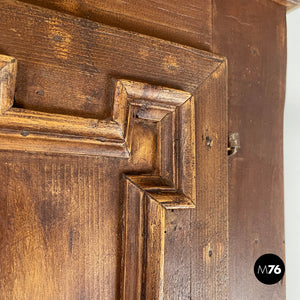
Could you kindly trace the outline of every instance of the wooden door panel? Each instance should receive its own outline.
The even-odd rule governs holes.
[[[78,18],[11,0],[1,0],[1,26],[0,53],[18,58],[19,63],[15,99],[16,106],[29,109],[55,113],[60,113],[104,119],[110,117],[112,102],[107,100],[113,89],[111,82],[113,77],[130,78],[140,81],[192,91],[196,88],[203,79],[209,75],[210,68],[216,61],[207,59],[201,60],[202,72],[197,72],[200,66],[197,61],[199,56],[208,56],[205,52],[160,40],[121,30],[84,19]],[[189,66],[189,73],[182,68]]]
[[[0,155],[1,179],[0,201],[3,218],[2,227],[0,289],[2,299],[189,299],[201,299],[228,298],[227,121],[227,64],[224,58],[189,47],[118,29],[16,1],[1,1],[0,48],[3,55],[1,67],[9,76],[1,75]],[[15,58],[18,62],[15,98],[10,92],[14,90]]]
[[[19,154],[1,151],[1,186],[0,190],[1,200],[1,276],[0,294],[2,299],[114,299],[118,298],[119,291],[118,287],[121,268],[120,252],[121,248],[121,208],[119,192],[119,161],[102,157],[99,159],[62,156],[58,157],[41,155]],[[114,172],[107,176],[113,166]]]

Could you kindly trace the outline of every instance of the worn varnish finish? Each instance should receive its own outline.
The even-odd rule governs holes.
[[[4,129],[0,133],[2,141],[0,148],[33,151],[113,156],[118,157],[128,157],[122,131],[112,115],[114,79],[119,77],[140,78],[148,82],[158,82],[167,86],[173,86],[192,92],[210,73],[215,64],[207,53],[195,49],[132,33],[44,9],[13,1],[5,1],[1,5],[1,20],[2,32],[0,36],[1,50],[17,58],[19,67],[16,85],[15,108],[10,109],[0,120],[0,127]],[[29,139],[32,143],[23,143]],[[20,24],[16,30],[16,24]]]
[[[152,299],[209,298],[219,294],[225,299],[228,294],[227,125],[227,64],[224,58],[189,47],[117,29],[82,19],[15,1],[8,0],[1,3],[1,52],[18,60],[18,72],[14,105],[1,115],[1,148],[9,151],[1,151],[2,182],[9,179],[1,188],[1,204],[3,215],[1,258],[6,263],[0,266],[1,296],[5,299],[60,299],[128,299],[132,297]],[[97,138],[108,138],[102,134],[109,134],[110,141],[99,141],[111,143],[121,142],[126,154],[122,159],[108,147],[107,152],[96,150]],[[93,98],[95,108],[83,105],[91,95],[89,89],[100,89],[101,98]],[[69,155],[96,154],[98,158],[80,158]],[[33,154],[42,151],[48,155]],[[109,159],[103,156],[117,156]],[[205,276],[198,270],[205,270]],[[13,33],[7,34],[8,27]]]
[[[258,257],[266,253],[274,253],[284,259],[283,181],[283,114],[285,93],[286,59],[286,39],[285,8],[270,1],[239,1],[233,0],[227,1],[219,0],[215,2],[214,23],[214,52],[227,55],[229,67],[229,132],[238,132],[240,136],[241,146],[237,154],[229,159],[229,239],[230,299],[285,299],[284,281],[272,286],[266,286],[257,281],[253,274],[253,265]],[[243,10],[238,8],[243,5]]]
[[[263,253],[274,252],[284,258],[282,155],[282,124],[285,78],[285,6],[296,5],[298,1],[269,0],[233,1],[157,1],[31,0],[23,1],[54,9],[49,11],[11,0],[0,0],[0,53],[17,57],[19,63],[14,108],[96,119],[109,119],[112,114],[115,79],[123,78],[189,92],[195,97],[196,188],[196,209],[160,210],[153,204],[151,214],[166,222],[156,224],[155,236],[162,236],[162,224],[165,238],[158,240],[153,251],[158,254],[164,246],[163,293],[165,299],[284,299],[284,281],[274,286],[264,286],[255,280],[253,273],[253,261]],[[131,202],[137,219],[150,209],[142,210],[139,204],[141,193],[127,181],[122,180],[124,174],[136,175],[151,174],[157,166],[156,159],[158,133],[155,122],[136,119],[134,129],[139,139],[132,139],[132,154],[128,160],[116,158],[75,157],[70,155],[31,154],[8,151],[0,151],[0,213],[1,238],[0,290],[2,299],[119,299],[121,294],[122,199],[130,189],[137,202]],[[218,100],[227,91],[222,80],[197,81],[201,75],[194,67],[199,61],[198,50],[130,33],[126,29],[227,56],[229,60],[229,130],[240,133],[242,149],[230,160],[229,243],[223,245],[227,235],[226,191],[227,187],[226,129],[222,124],[227,121],[226,110]],[[207,94],[197,93],[198,85],[205,85],[213,89]],[[139,278],[143,273],[143,266],[138,263],[134,277]],[[139,259],[142,247],[135,247],[135,254]],[[116,26],[126,31],[120,31],[100,24]],[[18,132],[11,140],[11,145],[21,136]],[[223,64],[215,74],[226,72]],[[140,223],[132,222],[134,233]],[[229,268],[230,278],[224,276]],[[73,15],[84,18],[73,18],[67,15]],[[208,69],[203,65],[199,71]]]
[[[120,81],[119,97],[131,99],[131,106],[141,103],[136,110],[131,109],[132,115],[128,119],[127,127],[134,133],[135,129],[130,123],[134,123],[135,118],[156,121],[157,125],[156,167],[150,175],[126,175],[124,197],[124,229],[122,299],[174,299],[179,298],[214,299],[220,296],[226,299],[228,295],[228,228],[227,193],[227,139],[219,138],[227,134],[227,65],[225,60],[199,87],[193,97],[187,93],[128,81]],[[202,233],[204,228],[208,231],[208,235]],[[216,193],[216,182],[220,182]],[[197,132],[194,128],[203,128]],[[214,163],[218,168],[211,167]],[[215,123],[216,118],[221,121]],[[203,273],[198,272],[202,269]]]
[[[0,288],[1,299],[115,299],[119,298],[119,276],[121,269],[121,263],[119,254],[121,243],[121,209],[119,193],[119,162],[114,159],[100,159],[60,156],[62,157],[22,154],[17,155],[13,152],[0,152],[1,163],[0,177],[1,183],[0,191],[1,199],[0,204],[1,246],[0,255],[1,259],[0,270],[1,283]]]
[[[17,63],[15,59],[7,56],[0,55],[0,114],[2,114],[8,110],[13,105],[14,99],[15,86],[17,67]]]
[[[212,34],[212,23],[211,21],[212,11],[211,1],[203,1],[191,0],[187,2],[179,0],[172,1],[158,0],[124,0],[120,1],[112,0],[66,0],[62,1],[58,0],[21,0],[24,2],[30,3],[92,20],[128,30],[153,36],[206,50],[210,49]]]

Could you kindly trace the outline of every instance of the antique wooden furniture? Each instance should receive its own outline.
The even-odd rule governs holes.
[[[295,7],[299,1],[248,0],[177,1],[33,0],[1,0],[0,5],[0,242],[0,299],[280,299],[285,297],[284,281],[272,287],[258,283],[253,273],[254,262],[262,254],[272,252],[284,258],[282,135],[286,58],[286,7]],[[228,156],[229,136],[231,132],[239,134],[241,146],[235,155]]]

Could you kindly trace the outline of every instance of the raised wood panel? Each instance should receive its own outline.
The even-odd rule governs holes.
[[[126,175],[124,197],[124,226],[122,299],[176,299],[182,297],[202,299],[228,298],[228,266],[226,257],[228,252],[227,185],[227,140],[218,138],[222,136],[226,137],[227,121],[227,73],[226,62],[223,62],[197,90],[195,97],[184,92],[168,90],[166,95],[163,88],[127,81],[120,81],[119,95],[125,107],[127,102],[124,98],[131,99],[131,103],[135,103],[135,98],[144,105],[136,111],[132,110],[132,118],[157,121],[159,130],[166,126],[168,130],[168,135],[157,134],[157,143],[162,146],[157,147],[157,161],[165,161],[167,157],[174,157],[173,171],[163,170],[164,164],[158,163],[150,175]],[[198,128],[203,128],[198,137],[198,169],[196,163],[195,141],[196,125],[195,102],[198,106],[197,112],[203,113],[196,120],[201,120]],[[176,256],[182,251],[188,255],[184,258],[185,265],[177,268]],[[200,230],[199,224],[204,224],[210,234],[204,238]],[[174,218],[174,210],[187,210],[185,214],[176,214],[184,220]],[[179,236],[183,239],[188,239],[190,243],[183,245],[174,239]],[[173,236],[171,227],[178,227],[181,232],[177,235]],[[134,120],[128,119],[127,125],[134,134],[134,126],[129,126]],[[179,282],[183,282],[187,289],[182,290],[181,286],[175,287]],[[186,217],[191,221],[182,228],[181,222],[186,222]],[[165,263],[165,252],[170,260]],[[212,163],[220,167],[211,169]],[[216,182],[220,182],[216,193]],[[222,122],[212,122],[217,119]],[[196,182],[198,186],[196,197]],[[210,284],[214,280],[214,287]],[[151,100],[148,105],[146,100]],[[156,111],[152,111],[156,105]],[[173,243],[172,249],[169,243]]]
[[[93,22],[15,1],[8,0],[1,3],[0,40],[3,54],[14,56],[19,63],[16,85],[15,106],[2,114],[1,155],[3,181],[10,180],[8,185],[2,185],[1,198],[4,219],[2,256],[5,262],[0,273],[1,287],[7,280],[10,284],[0,292],[4,299],[38,298],[47,282],[44,299],[114,299],[136,297],[175,299],[184,297],[209,299],[216,296],[226,299],[228,294],[227,125],[227,64],[224,58],[189,47],[109,27]],[[81,134],[96,136],[110,122],[115,122],[120,130],[129,157],[125,159],[101,157],[90,157],[84,158],[72,157],[65,153],[82,154],[80,147],[69,140],[75,124],[79,125]],[[101,89],[101,97],[94,102],[97,110],[79,103],[81,93],[90,96],[88,88]],[[65,139],[63,146],[50,137],[53,132],[53,116],[57,117],[63,113],[55,128]],[[32,152],[41,151],[41,146],[47,155],[2,151],[10,149]],[[27,226],[34,226],[36,235],[27,237]],[[99,120],[96,132],[88,125],[91,120]],[[93,154],[94,145],[76,137],[91,148],[87,154]],[[51,156],[58,148],[65,155]],[[34,237],[45,241],[40,248]],[[122,242],[122,213],[125,220]],[[18,222],[11,221],[11,215],[17,215]],[[12,28],[10,36],[4,28]],[[184,292],[180,287],[184,281]],[[32,266],[29,258],[34,258]],[[122,270],[122,283],[119,276]]]
[[[0,118],[1,132],[1,149],[14,149],[22,151],[45,151],[50,152],[128,157],[121,130],[113,119],[112,113],[114,86],[114,78],[141,78],[145,81],[178,88],[192,93],[217,64],[219,57],[212,61],[207,53],[191,48],[105,26],[98,23],[62,14],[16,1],[6,0],[1,4],[1,31],[0,40],[2,53],[14,56],[18,61],[18,70],[14,106]],[[187,66],[189,72],[184,71]]]
[[[113,92],[112,78],[128,78],[191,91],[199,85],[192,78],[198,78],[198,74],[209,76],[204,72],[199,72],[197,67],[198,50],[114,28],[84,19],[74,17],[12,0],[1,0],[0,53],[15,57],[18,61],[18,74],[16,86],[15,103],[17,107],[46,112],[68,114],[100,119],[110,118],[112,102],[106,100]],[[203,69],[208,69],[212,61],[202,59]],[[189,72],[184,72],[183,67],[189,65]],[[131,68],[134,63],[135,69]],[[205,56],[204,52],[200,55]]]

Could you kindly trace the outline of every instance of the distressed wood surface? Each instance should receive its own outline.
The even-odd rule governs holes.
[[[227,125],[228,121],[227,102],[223,100],[227,98],[227,62],[224,62],[212,75],[195,94],[196,104],[196,148],[197,208],[191,212],[190,224],[191,228],[191,262],[193,265],[190,275],[192,284],[191,295],[191,299],[230,299],[229,294],[229,269],[228,258],[229,254],[228,231],[228,168],[227,145],[228,129]],[[202,93],[203,90],[210,91],[209,93]],[[212,287],[211,278],[214,278]],[[173,299],[176,299],[176,293]]]
[[[120,80],[117,84],[114,109],[116,113],[116,119],[126,132],[126,142],[129,149],[133,149],[130,145],[137,136],[135,120],[140,120],[139,125],[149,122],[155,122],[156,142],[150,147],[156,150],[154,154],[155,165],[151,175],[126,175],[125,180],[124,207],[124,225],[122,293],[122,299],[163,299],[167,296],[164,291],[164,267],[166,210],[189,209],[194,209],[196,204],[195,183],[196,183],[195,168],[195,114],[194,99],[191,94],[182,91],[163,88],[131,81]],[[185,284],[192,286],[191,282]],[[185,272],[179,276],[185,276]],[[131,155],[136,155],[133,151]]]
[[[180,1],[147,1],[141,6],[135,1],[48,1],[30,0],[31,2],[97,22],[91,22],[30,7],[17,9],[19,2],[7,13],[7,1],[1,1],[0,53],[11,55],[21,49],[22,62],[19,66],[17,82],[16,103],[21,108],[29,108],[45,112],[60,113],[93,118],[105,118],[111,115],[113,87],[111,77],[132,79],[196,93],[183,85],[187,78],[180,81],[181,74],[172,58],[176,52],[175,48],[168,48],[169,56],[156,55],[157,43],[153,49],[144,40],[135,46],[117,41],[125,55],[115,55],[106,66],[105,57],[97,67],[105,79],[101,80],[90,64],[96,52],[89,53],[87,49],[97,49],[104,54],[109,52],[97,45],[98,33],[94,36],[92,28],[99,22],[191,46],[227,56],[229,60],[229,130],[240,132],[242,149],[231,160],[229,166],[230,195],[229,200],[229,249],[230,299],[284,299],[285,281],[271,287],[259,285],[253,276],[253,263],[258,256],[267,252],[274,252],[284,258],[282,151],[282,125],[285,64],[285,8],[272,1],[200,1],[196,3]],[[124,191],[120,179],[122,173],[150,173],[156,165],[153,150],[145,152],[140,146],[146,143],[148,149],[154,144],[153,123],[134,128],[139,132],[140,142],[133,139],[132,150],[139,153],[125,162],[114,158],[90,158],[20,153],[0,151],[1,182],[0,193],[1,258],[7,264],[0,264],[1,296],[5,299],[34,299],[35,295],[43,294],[43,299],[58,299],[64,292],[67,299],[119,299],[121,252],[121,201],[119,197]],[[214,264],[219,261],[224,247],[218,246],[218,239],[226,234],[225,227],[216,218],[222,215],[222,206],[216,200],[225,188],[209,189],[209,181],[222,186],[224,173],[215,173],[211,167],[226,166],[224,161],[213,162],[221,149],[214,142],[210,152],[198,153],[199,149],[205,148],[214,132],[206,135],[208,120],[216,121],[208,108],[207,98],[203,95],[203,103],[195,109],[196,124],[197,172],[201,180],[197,185],[197,195],[202,194],[194,216],[184,210],[166,210],[165,229],[164,294],[171,299],[199,299],[200,295],[216,295],[210,288],[209,277],[217,275],[218,281],[213,281],[213,286],[220,286],[217,300],[223,296],[222,268],[227,264],[225,257],[218,269]],[[183,69],[191,69],[191,78],[197,78],[197,72],[193,73],[194,65],[198,60],[197,54],[189,65],[179,62]],[[28,16],[31,12],[49,16],[51,27],[41,17],[37,23]],[[73,45],[68,34],[87,41]],[[72,52],[80,48],[74,57],[74,62],[83,61],[81,68],[72,64]],[[52,49],[50,59],[40,46],[45,42],[46,49]],[[194,251],[191,245],[203,245],[203,251]],[[42,28],[39,36],[31,37],[36,28]],[[124,57],[134,57],[129,64],[124,63]],[[190,50],[180,52],[189,60]],[[138,41],[137,35],[130,33],[125,38],[131,40],[132,35]],[[223,228],[220,236],[214,232],[215,228]],[[194,231],[190,230],[191,219],[195,222]],[[190,288],[191,277],[198,281]],[[186,14],[186,7],[196,8]],[[208,236],[213,236],[212,250]],[[200,272],[190,272],[190,265]],[[107,37],[117,34],[114,28]],[[6,141],[13,144],[17,136]],[[203,168],[210,174],[207,181]],[[65,48],[70,59],[65,59]],[[213,105],[218,112],[218,101]],[[237,274],[240,268],[245,276]],[[280,1],[289,6],[290,1]],[[25,36],[31,36],[26,44]],[[161,66],[160,73],[154,71]],[[39,275],[38,285],[35,274]],[[105,35],[100,43],[105,43]],[[141,64],[144,71],[137,68]],[[202,286],[202,278],[207,284]]]
[[[0,56],[0,114],[2,114],[8,110],[12,106],[14,101],[15,85],[16,80],[17,64],[16,60],[14,58],[1,55]]]
[[[210,1],[202,1],[192,0],[185,2],[178,0],[173,1],[155,0],[124,0],[120,1],[114,0],[49,0],[45,1],[41,0],[25,0],[22,2],[27,2],[88,19],[132,31],[137,32],[191,46],[206,50],[210,49],[212,34],[212,23],[211,21],[212,9]]]
[[[38,299],[42,293],[44,299],[114,299],[136,297],[175,299],[185,297],[197,297],[198,293],[207,294],[206,284],[211,285],[210,293],[226,299],[228,292],[227,180],[227,125],[226,60],[221,57],[193,48],[102,25],[98,23],[15,1],[1,1],[0,46],[3,54],[16,57],[19,63],[14,106],[3,115],[0,140],[4,148],[33,152],[48,148],[46,155],[1,151],[0,156],[3,183],[9,176],[9,182],[2,185],[0,194],[3,216],[1,256],[4,262],[0,273],[1,297],[5,299]],[[66,153],[81,154],[78,145],[68,139],[75,129],[84,136],[96,136],[100,133],[87,128],[90,120],[99,120],[100,126],[115,120],[121,130],[129,156],[127,160],[115,158],[72,157]],[[208,265],[199,240],[210,242],[216,254],[212,259],[217,263]],[[42,142],[39,136],[53,130],[66,138],[67,149],[48,135]],[[211,179],[208,184],[213,190],[216,185],[224,192],[214,195],[208,192],[207,182],[199,183],[206,172]],[[204,224],[200,225],[205,213],[197,204],[199,197],[201,205],[210,209],[217,205],[216,213],[207,214]],[[198,269],[211,271],[204,282]],[[64,114],[58,125],[53,125],[53,116]],[[214,137],[214,142],[208,148],[205,133]],[[214,280],[220,268],[223,272],[224,281]],[[88,145],[91,154],[94,145],[81,138],[82,144]],[[122,231],[123,205],[125,225]],[[84,105],[92,98],[93,106]],[[209,236],[215,229],[219,236]],[[195,123],[201,134],[196,136]],[[136,262],[137,269],[132,269],[132,261]],[[178,228],[179,232],[172,233],[172,227]],[[57,149],[65,155],[53,154]],[[94,98],[92,90],[99,91]],[[214,161],[216,154],[221,159]],[[139,214],[132,214],[131,208]],[[180,245],[180,241],[190,241]],[[184,283],[184,291],[179,283]],[[193,217],[195,226],[190,223]]]
[[[220,60],[217,56],[213,61],[208,53],[184,46],[113,28],[94,22],[74,17],[15,1],[8,0],[1,3],[1,20],[2,32],[0,36],[1,50],[5,53],[16,57],[18,61],[18,71],[14,107],[4,114],[0,120],[2,149],[14,149],[22,151],[35,151],[80,154],[128,157],[128,153],[122,136],[122,132],[114,120],[112,111],[114,87],[114,78],[142,78],[148,82],[160,82],[164,85],[176,87],[193,92]],[[189,73],[183,69],[189,64]],[[26,139],[33,142],[25,143]]]
[[[127,175],[124,195],[124,239],[122,295],[124,299],[170,299],[183,298],[206,299],[228,299],[228,248],[227,171],[227,76],[226,60],[196,90],[193,103],[184,93],[175,120],[175,130],[168,129],[168,135],[158,134],[158,141],[161,145],[158,155],[160,161],[165,161],[164,157],[173,157],[172,152],[177,153],[174,165],[175,170],[171,171],[172,177],[169,172],[170,166],[163,173],[164,164],[157,164],[158,170],[153,169],[153,173],[161,176],[137,175]],[[197,134],[195,138],[197,165],[192,160],[193,132]],[[159,128],[172,128],[163,122],[167,116],[172,116],[172,111],[161,119]],[[130,83],[129,90],[133,86],[140,91],[141,86]],[[149,118],[149,114],[143,113],[140,118]],[[152,97],[150,91],[142,94]],[[183,209],[193,208],[197,207],[184,213]],[[156,102],[164,102],[160,98],[156,98]],[[216,194],[216,182],[220,183]],[[174,183],[167,178],[175,178]],[[182,239],[190,242],[182,244]],[[195,178],[196,187],[191,179]],[[172,147],[166,145],[175,142]],[[140,116],[137,111],[133,116]],[[203,234],[204,227],[208,234]],[[200,131],[194,130],[201,127]],[[195,113],[193,107],[195,102]]]
[[[18,74],[16,86],[15,103],[17,107],[53,113],[67,114],[100,119],[110,118],[112,101],[107,100],[113,91],[112,78],[129,78],[152,83],[157,83],[190,91],[198,85],[190,86],[192,79],[198,77],[197,73],[208,76],[205,72],[200,72],[193,66],[209,69],[210,60],[201,60],[203,65],[199,66],[197,62],[199,56],[207,56],[204,52],[179,45],[106,26],[102,24],[37,7],[13,0],[0,0],[1,21],[0,26],[1,33],[0,38],[1,49],[0,53],[15,57],[18,61]],[[190,64],[190,72],[184,72],[183,66]],[[134,71],[131,65],[135,65]]]
[[[263,285],[256,279],[253,273],[253,266],[258,257],[266,253],[275,253],[284,260],[285,256],[283,185],[283,117],[285,93],[286,69],[286,9],[270,1],[242,1],[231,0],[227,1],[215,0],[213,51],[227,56],[229,67],[229,80],[228,84],[229,102],[229,132],[238,132],[240,136],[241,147],[236,155],[229,159],[229,252],[230,295],[228,299],[285,299],[285,284],[284,280],[272,286]]]

